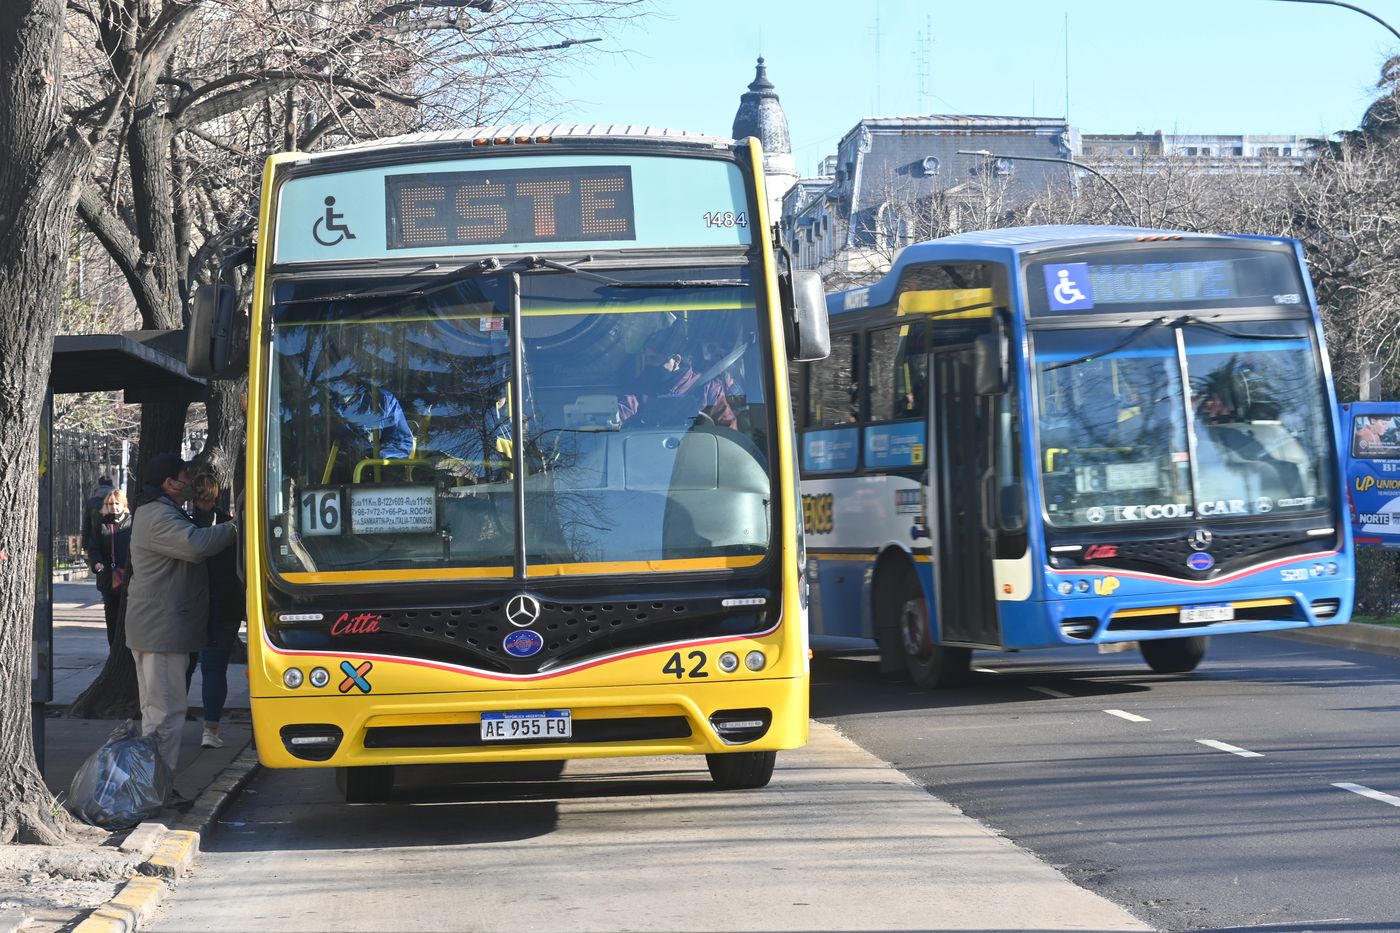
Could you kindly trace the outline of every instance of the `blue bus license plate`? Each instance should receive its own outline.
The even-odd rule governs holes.
[[[1232,604],[1212,604],[1193,607],[1185,607],[1180,610],[1179,623],[1184,624],[1230,621],[1234,619],[1234,610]]]
[[[566,709],[496,712],[483,712],[481,720],[481,737],[483,741],[509,741],[535,739],[566,739],[572,736],[571,711]]]

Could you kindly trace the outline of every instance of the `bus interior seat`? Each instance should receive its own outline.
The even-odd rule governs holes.
[[[536,502],[556,496],[567,512],[576,512],[585,501],[592,513],[622,522],[632,521],[635,546],[640,554],[671,556],[711,553],[715,548],[761,546],[767,543],[770,488],[763,457],[746,436],[728,429],[708,427],[679,432],[659,431],[600,432],[579,430],[561,432],[560,456],[553,470],[537,480]]]

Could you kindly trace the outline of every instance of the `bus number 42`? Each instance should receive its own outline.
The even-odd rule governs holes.
[[[684,668],[681,652],[673,652],[663,669],[663,673],[670,674],[679,679],[686,677],[693,678],[704,678],[709,676],[709,672],[704,669],[707,659],[706,653],[697,650],[689,652],[685,659],[693,664],[688,671]]]

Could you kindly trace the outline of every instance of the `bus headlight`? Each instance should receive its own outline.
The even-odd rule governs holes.
[[[1069,580],[1064,580],[1059,583],[1057,587],[1059,594],[1067,596],[1071,594],[1073,590],[1073,585]]]
[[[1090,586],[1087,580],[1082,579],[1077,581],[1076,588],[1079,593],[1088,593]]]
[[[718,667],[725,673],[733,673],[739,667],[739,659],[737,654],[733,652],[723,652],[718,659]]]
[[[751,671],[757,672],[763,670],[766,665],[766,657],[762,651],[755,650],[747,653],[744,660],[747,668]]]
[[[305,677],[299,668],[290,668],[284,671],[283,680],[286,687],[293,689],[299,688],[302,684]]]
[[[330,677],[329,673],[325,668],[317,667],[312,669],[309,675],[309,680],[312,686],[318,688],[324,687],[328,684]]]
[[[1327,573],[1334,576],[1338,573],[1339,569],[1338,565],[1334,562],[1327,563]]]

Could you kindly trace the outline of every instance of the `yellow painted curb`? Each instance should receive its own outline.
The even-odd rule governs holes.
[[[196,832],[181,830],[174,830],[167,833],[150,858],[139,867],[142,875],[155,875],[166,878],[178,878],[190,864],[198,850],[199,836]]]
[[[164,883],[157,877],[135,877],[126,883],[115,897],[96,910],[74,928],[73,933],[129,933],[137,929],[138,923],[149,916],[159,904],[164,894]]]

